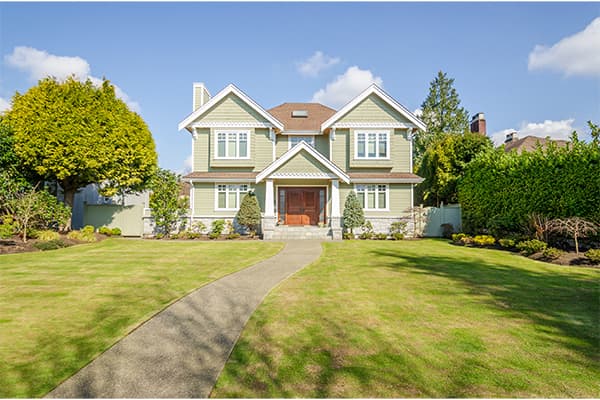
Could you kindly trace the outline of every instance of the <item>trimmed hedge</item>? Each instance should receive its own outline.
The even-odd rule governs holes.
[[[550,218],[560,218],[576,216],[595,221],[600,221],[600,148],[597,142],[585,143],[576,140],[567,147],[558,149],[555,145],[550,145],[546,151],[539,148],[535,151],[518,154],[514,152],[505,153],[503,148],[481,154],[468,165],[462,178],[459,183],[459,200],[462,208],[463,226],[466,231],[472,233],[488,233],[502,237],[522,232],[527,223],[527,216],[535,212]]]

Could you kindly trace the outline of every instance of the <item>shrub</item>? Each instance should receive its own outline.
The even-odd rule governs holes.
[[[388,235],[384,233],[378,233],[375,235],[375,239],[380,240],[387,240]]]
[[[4,218],[3,222],[0,226],[0,239],[6,239],[12,237],[17,231],[16,226],[12,219],[10,218]]]
[[[548,247],[542,251],[542,256],[546,259],[553,260],[557,259],[564,253],[563,251],[556,248],[550,247]]]
[[[487,235],[478,235],[473,238],[473,243],[479,246],[490,246],[494,244],[495,244],[495,238],[491,236]]]
[[[86,225],[81,229],[81,233],[82,232],[89,235],[89,234],[93,234],[95,231],[95,230],[94,226],[90,225]]]
[[[473,239],[471,236],[465,235],[460,238],[460,243],[464,245],[469,245],[473,244]]]
[[[199,221],[195,221],[191,226],[191,228],[192,232],[200,234],[203,234],[205,230],[206,232],[207,227],[206,226],[203,222]]]
[[[343,213],[343,220],[344,228],[352,233],[353,233],[353,229],[359,227],[363,225],[365,221],[363,208],[360,203],[358,199],[354,190],[351,190],[347,196],[345,201]]]
[[[111,234],[111,235],[116,236],[120,236],[122,233],[121,229],[117,227],[113,228],[112,227]]]
[[[225,225],[225,229],[224,231],[228,234],[235,233],[235,229],[233,224],[231,220],[226,220]]]
[[[465,236],[469,236],[464,233],[456,233],[451,235],[452,241],[456,243],[461,243],[462,238],[467,237]]]
[[[586,257],[592,262],[596,264],[600,264],[600,249],[589,249],[585,254]]]
[[[219,238],[220,234],[215,232],[212,232],[208,234],[209,239],[215,239]]]
[[[515,245],[515,241],[512,239],[499,239],[498,242],[502,248],[513,248]]]
[[[350,232],[344,232],[342,236],[344,238],[342,239],[349,240],[354,239],[354,235]]]
[[[233,233],[229,233],[226,237],[226,239],[230,240],[232,239],[236,239],[240,237],[241,235],[239,233],[231,232]]]
[[[405,235],[407,230],[407,223],[403,221],[397,221],[390,224],[390,234],[399,233]]]
[[[362,227],[361,227],[363,231],[359,236],[360,239],[368,240],[373,238],[375,234],[374,235],[373,227],[371,222],[367,220],[363,223]]]
[[[536,239],[531,240],[519,242],[516,246],[516,248],[521,251],[524,255],[528,256],[536,253],[544,251],[547,247],[546,243]]]
[[[56,240],[60,238],[60,236],[57,232],[50,230],[41,230],[43,231],[38,231],[36,237],[41,241],[46,241],[44,242]]]
[[[454,228],[452,224],[448,223],[443,223],[445,224],[441,224],[442,232],[442,237],[443,237],[447,239],[453,238],[452,237],[454,233]]]
[[[98,229],[98,233],[108,236],[111,236],[112,234],[112,230],[106,226],[103,226]]]
[[[259,204],[254,192],[248,192],[242,199],[238,212],[236,216],[239,224],[247,229],[251,237],[254,236],[261,222],[261,213]],[[232,229],[229,233],[233,233]]]
[[[213,220],[211,228],[212,227],[209,237],[210,237],[210,235],[216,235],[216,237],[217,237],[223,233],[225,226],[225,220],[221,219],[217,220]]]
[[[34,243],[33,246],[43,251],[59,249],[60,248],[64,248],[69,246],[69,244],[65,242],[60,239],[56,239],[48,241]]]
[[[67,238],[74,240],[86,242],[93,242],[97,241],[96,237],[94,234],[93,230],[94,228],[88,225],[88,226],[84,227],[81,231],[75,230],[72,231],[67,234]],[[91,227],[91,233],[89,227]],[[87,230],[85,229],[88,228]]]
[[[395,232],[396,233],[392,233],[391,236],[392,240],[402,240],[404,239],[404,235],[403,233]]]
[[[175,230],[177,223],[186,213],[189,208],[188,196],[180,197],[180,185],[181,177],[167,170],[162,169],[158,169],[151,182],[150,188],[152,192],[150,196],[149,205],[155,222],[156,228],[160,233],[167,234]]]

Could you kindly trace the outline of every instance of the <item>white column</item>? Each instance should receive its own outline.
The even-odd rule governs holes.
[[[339,181],[335,179],[331,181],[331,203],[332,207],[331,212],[331,217],[334,218],[338,218],[341,216],[340,214],[340,210],[339,187]]]
[[[271,179],[267,179],[266,181],[266,185],[265,208],[265,217],[274,217],[275,215],[274,204],[274,189],[273,180]]]

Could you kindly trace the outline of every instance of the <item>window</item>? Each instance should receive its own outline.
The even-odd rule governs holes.
[[[215,133],[217,137],[216,144],[216,158],[249,158],[249,131],[219,131]]]
[[[315,147],[315,140],[314,136],[296,136],[288,135],[289,149],[302,141],[304,141],[308,144],[313,147]]]
[[[242,198],[248,191],[248,185],[246,184],[234,185],[236,184],[217,184],[216,203],[216,209],[223,210],[237,210],[241,203]]]
[[[385,131],[381,132],[355,132],[355,158],[362,159],[385,159],[389,158],[389,132]]]
[[[365,210],[388,210],[388,185],[382,184],[384,185],[356,185],[355,189],[360,203]]]

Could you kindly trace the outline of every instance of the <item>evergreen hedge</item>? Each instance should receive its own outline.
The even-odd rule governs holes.
[[[498,236],[523,232],[529,214],[538,213],[549,218],[560,218],[577,216],[593,221],[600,222],[600,148],[597,140],[587,143],[578,141],[575,135],[573,143],[564,148],[558,148],[552,144],[545,150],[539,147],[536,151],[519,154],[515,152],[505,153],[503,148],[481,154],[467,166],[458,186],[459,199],[462,209],[463,226],[465,231],[473,233],[490,232]]]

